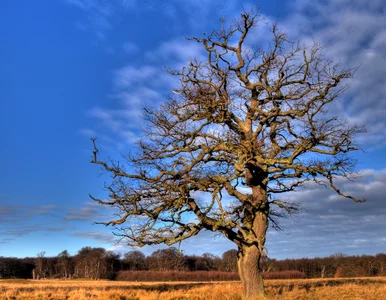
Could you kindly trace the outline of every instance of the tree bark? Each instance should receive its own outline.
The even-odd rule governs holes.
[[[251,206],[246,208],[244,212],[244,226],[247,232],[246,242],[240,245],[239,244],[238,259],[238,267],[241,281],[242,281],[244,293],[244,299],[249,300],[262,298],[265,294],[260,261],[261,256],[266,254],[264,252],[266,238],[266,234],[268,227],[268,219],[269,207],[267,194],[265,186],[262,183],[264,178],[261,174],[259,169],[249,166],[247,169],[247,177],[250,173],[250,183],[258,183],[256,184],[251,184],[252,191]]]
[[[243,287],[244,297],[245,300],[256,299],[263,297],[265,293],[264,288],[262,276],[259,263],[260,261],[261,253],[257,245],[253,245],[248,247],[246,246],[242,247],[239,251],[238,256],[238,268]]]

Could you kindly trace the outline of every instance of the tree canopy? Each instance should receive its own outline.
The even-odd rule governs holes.
[[[109,187],[109,200],[93,199],[102,204],[118,207],[119,218],[103,223],[118,228],[117,234],[127,238],[129,245],[140,246],[164,243],[170,245],[180,242],[205,230],[219,232],[239,247],[239,269],[246,297],[254,296],[262,290],[262,283],[250,282],[251,277],[258,277],[259,261],[264,251],[268,225],[277,226],[277,217],[298,211],[296,203],[282,200],[280,195],[297,189],[310,181],[328,186],[342,196],[358,202],[364,201],[342,192],[334,181],[339,177],[351,178],[356,162],[347,154],[360,148],[353,139],[356,134],[364,131],[363,127],[352,125],[335,115],[329,108],[347,88],[343,81],[352,76],[352,70],[343,68],[322,55],[322,47],[318,44],[308,47],[290,40],[276,25],[272,25],[272,41],[266,45],[260,45],[251,34],[261,20],[256,11],[242,13],[239,19],[228,23],[223,21],[220,29],[191,41],[201,44],[207,55],[206,61],[191,60],[182,70],[170,70],[171,74],[180,78],[180,85],[159,108],[145,108],[145,116],[148,126],[134,153],[126,155],[124,162],[99,160],[97,144],[93,138],[94,149],[92,162],[99,165],[112,174],[113,179]]]

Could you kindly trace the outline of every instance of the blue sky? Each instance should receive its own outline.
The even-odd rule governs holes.
[[[42,251],[54,256],[66,249],[73,255],[83,246],[98,246],[122,252],[132,250],[123,243],[116,244],[108,228],[92,223],[107,219],[113,212],[90,201],[88,194],[104,197],[103,183],[109,179],[94,165],[90,164],[92,146],[88,138],[97,136],[102,151],[107,156],[115,157],[131,149],[133,143],[140,135],[142,105],[158,106],[178,82],[165,73],[165,67],[182,67],[190,58],[202,56],[202,51],[196,43],[187,41],[184,37],[197,36],[219,27],[219,18],[224,16],[230,19],[256,3],[246,1],[190,0],[183,1],[89,0],[6,0],[0,2],[0,118],[1,145],[0,150],[0,256],[33,256]],[[339,252],[350,254],[375,254],[386,250],[386,204],[384,196],[386,191],[386,3],[380,0],[366,1],[333,0],[317,1],[293,0],[277,0],[258,3],[267,24],[277,21],[280,27],[294,40],[298,39],[306,43],[315,40],[323,44],[326,54],[346,65],[359,67],[344,98],[334,109],[350,121],[367,125],[369,132],[359,138],[364,151],[354,155],[359,161],[357,168],[363,174],[356,182],[342,183],[343,188],[366,198],[368,202],[364,204],[355,204],[346,199],[336,199],[328,190],[312,186],[287,197],[302,200],[305,211],[295,219],[282,220],[287,232],[269,232],[267,245],[271,258],[324,256]],[[205,231],[192,240],[181,243],[185,253],[198,254],[209,252],[220,255],[234,245]],[[266,25],[262,24],[256,32],[258,42],[266,41]],[[144,254],[150,254],[157,248],[143,248]]]

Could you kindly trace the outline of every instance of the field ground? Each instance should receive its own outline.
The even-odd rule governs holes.
[[[0,280],[0,300],[19,300],[52,299],[75,300],[95,299],[118,300],[221,300],[242,300],[242,287],[240,282],[136,282],[92,280]],[[372,277],[367,278],[323,279],[293,280],[265,280],[267,295],[266,299],[283,299],[287,300],[300,299],[354,299],[375,300],[386,299],[386,277]]]

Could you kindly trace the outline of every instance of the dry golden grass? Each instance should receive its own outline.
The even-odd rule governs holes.
[[[135,282],[72,280],[42,280],[38,281],[28,280],[0,280],[0,300],[24,300],[47,299],[80,300],[90,299],[123,300],[212,300],[242,300],[242,291],[241,282],[177,282],[139,283]],[[287,300],[302,299],[350,299],[354,300],[360,299],[373,300],[386,299],[386,277],[378,277],[374,278],[338,279],[290,280],[266,280],[267,299],[283,299]]]

